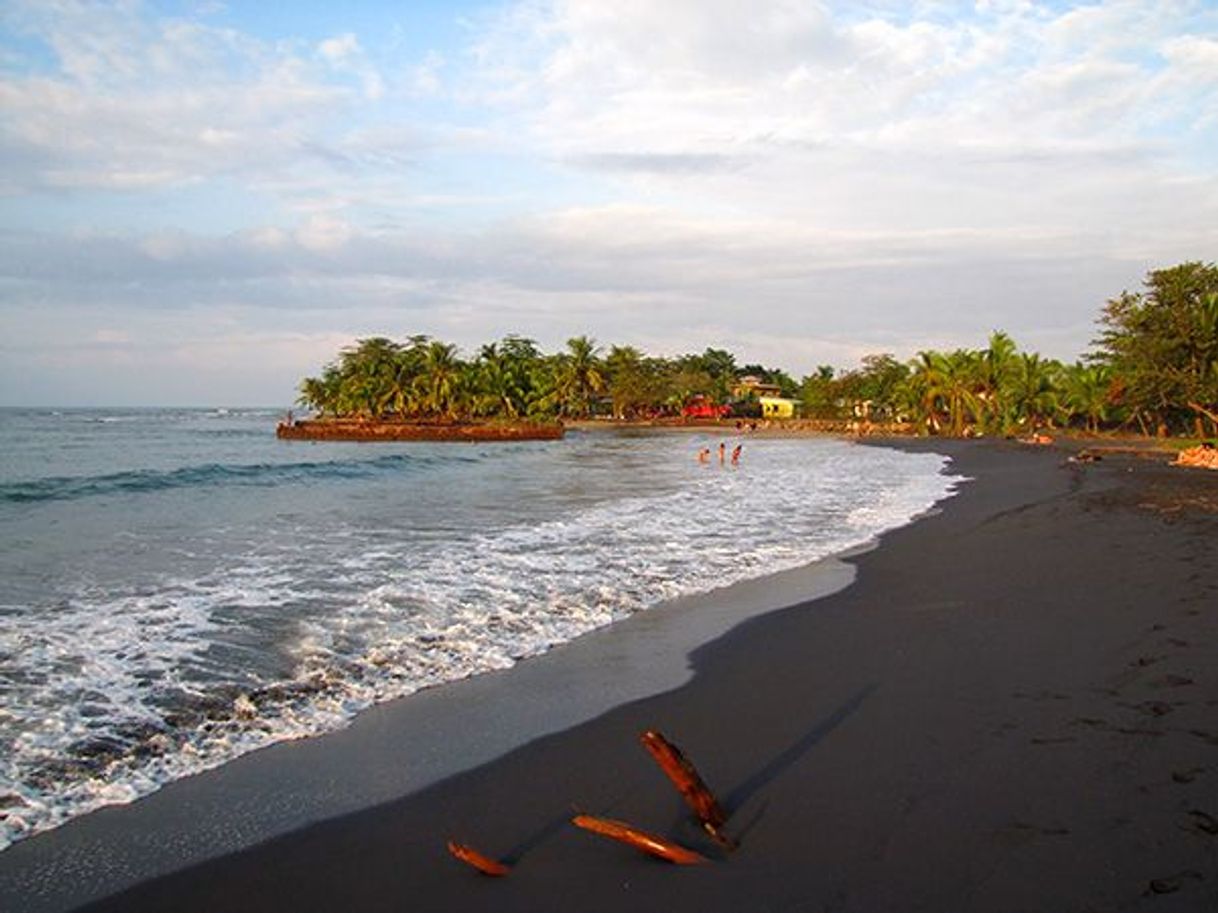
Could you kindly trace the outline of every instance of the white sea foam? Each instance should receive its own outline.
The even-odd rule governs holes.
[[[951,492],[955,480],[943,474],[944,459],[823,441],[748,441],[742,467],[686,465],[689,443],[643,443],[647,457],[680,458],[662,477],[631,476],[594,496],[555,461],[582,453],[591,466],[599,452],[585,444],[539,452],[550,462],[522,464],[521,477],[557,502],[540,516],[517,504],[522,520],[487,525],[481,512],[423,529],[416,524],[372,528],[319,520],[260,536],[213,532],[221,558],[192,577],[164,575],[122,589],[81,587],[31,624],[27,606],[0,608],[0,669],[9,683],[0,713],[0,825],[3,844],[106,804],[129,801],[173,779],[211,767],[265,744],[332,730],[372,703],[513,664],[603,625],[670,599],[801,565],[869,541],[882,532],[907,523]],[[499,467],[506,474],[536,452],[504,450]],[[209,541],[199,533],[191,546],[206,554]],[[616,459],[637,457],[626,443]],[[546,488],[547,470],[562,494]],[[496,503],[493,516],[513,513]]]

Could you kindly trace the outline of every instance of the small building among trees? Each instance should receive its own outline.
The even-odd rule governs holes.
[[[768,419],[788,419],[796,417],[798,404],[796,400],[775,396],[760,396],[758,400],[761,407],[762,417]]]

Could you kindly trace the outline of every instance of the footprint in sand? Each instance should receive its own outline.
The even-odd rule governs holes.
[[[1146,894],[1167,894],[1177,892],[1187,881],[1204,881],[1202,874],[1192,870],[1185,870],[1169,877],[1150,880]]]
[[[1172,780],[1177,783],[1186,784],[1193,782],[1199,775],[1205,772],[1205,768],[1201,767],[1195,767],[1181,771],[1174,771],[1171,776]]]
[[[1168,674],[1149,682],[1151,686],[1156,688],[1181,687],[1187,686],[1195,684],[1194,680],[1188,677],[1175,674]]]
[[[1080,717],[1072,720],[1072,725],[1084,726],[1096,728],[1110,728],[1110,724],[1105,719]]]
[[[1124,727],[1115,725],[1106,720],[1094,718],[1083,718],[1079,717],[1072,721],[1072,725],[1079,726],[1084,726],[1094,729],[1126,735],[1151,736],[1163,736],[1163,731],[1130,727]]]
[[[1133,710],[1146,715],[1158,718],[1173,712],[1175,708],[1173,705],[1163,701],[1155,701],[1146,701],[1136,704],[1123,703],[1119,705],[1125,709]]]
[[[1203,833],[1209,836],[1218,836],[1218,820],[1211,815],[1199,809],[1194,809],[1189,812],[1190,821],[1189,828],[1196,831]]]

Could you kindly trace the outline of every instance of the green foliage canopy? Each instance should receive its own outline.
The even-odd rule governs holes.
[[[1142,293],[1125,292],[1107,302],[1100,319],[1103,328],[1093,361],[1107,367],[1119,381],[1121,407],[1145,428],[1178,428],[1194,421],[1200,434],[1206,425],[1214,432],[1218,405],[1218,266],[1188,261],[1172,268],[1150,271]]]
[[[672,358],[653,357],[630,345],[611,345],[606,353],[590,336],[572,337],[561,352],[546,355],[532,339],[511,335],[482,346],[475,358],[464,360],[454,346],[417,334],[400,343],[381,336],[358,339],[316,376],[301,381],[298,401],[320,415],[445,420],[481,417],[552,419],[609,415],[621,419],[675,415],[696,399],[719,404],[756,399],[741,378],[754,377],[800,402],[804,416],[838,422],[883,423],[931,434],[1022,434],[1039,428],[1074,427],[1092,432],[1133,424],[1148,432],[1168,430],[1218,434],[1218,266],[1191,262],[1149,273],[1142,293],[1124,292],[1106,303],[1098,320],[1103,331],[1087,359],[1067,365],[1020,349],[1008,334],[995,330],[984,349],[926,350],[904,363],[890,353],[865,355],[857,368],[841,371],[824,364],[798,383],[782,370],[755,363],[741,365],[729,350],[716,348]]]

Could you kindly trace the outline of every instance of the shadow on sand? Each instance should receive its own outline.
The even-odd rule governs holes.
[[[866,699],[875,691],[877,686],[873,684],[865,687],[845,702],[832,713],[729,792],[723,799],[724,809],[730,817],[757,793],[776,779],[841,724],[856,712]]]

